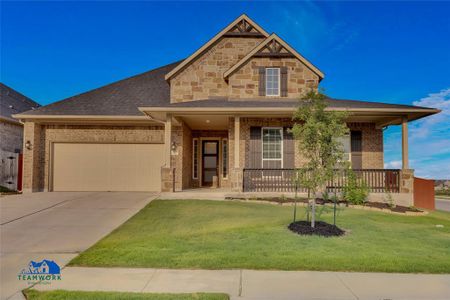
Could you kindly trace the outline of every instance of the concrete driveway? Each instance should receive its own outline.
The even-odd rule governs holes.
[[[27,281],[18,281],[17,274],[27,266],[30,260],[39,261],[43,259],[54,260],[61,268],[80,252],[91,246],[101,238],[123,223],[156,197],[156,194],[148,193],[114,192],[54,192],[50,193],[37,193],[21,195],[5,196],[0,198],[0,234],[1,238],[0,257],[1,274],[0,279],[1,300],[20,296],[16,293],[27,287]]]

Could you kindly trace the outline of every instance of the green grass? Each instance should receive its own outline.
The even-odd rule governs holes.
[[[24,292],[28,300],[102,300],[145,300],[229,300],[229,296],[225,294],[205,293],[183,294],[168,294],[146,293],[135,293],[113,292],[94,292],[72,291],[59,290],[43,292],[31,289]]]
[[[235,202],[190,200],[168,201],[159,200],[152,202],[127,222],[92,247],[75,258],[70,264],[82,266],[223,269],[237,268],[256,269],[354,271],[371,272],[387,272],[450,273],[450,213],[442,212],[433,212],[428,215],[416,217],[395,215],[378,212],[346,208],[339,212],[337,225],[349,232],[346,236],[329,238],[314,236],[299,236],[286,229],[292,218],[293,208],[263,204]],[[332,223],[332,210],[322,214],[321,219]],[[299,218],[305,218],[304,208],[299,208]],[[437,223],[445,226],[437,229]]]

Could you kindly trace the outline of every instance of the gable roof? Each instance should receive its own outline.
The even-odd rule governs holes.
[[[19,120],[14,119],[12,115],[33,109],[38,108],[40,105],[28,97],[22,94],[8,86],[0,82],[0,118],[3,120],[15,123],[19,123]]]
[[[164,75],[180,63],[176,62],[171,64],[137,75],[118,81],[96,89],[44,106],[34,110],[30,110],[18,115],[19,118],[25,118],[28,116],[51,115],[62,116],[121,116],[142,116],[142,113],[136,108],[140,106],[155,105],[166,106],[170,101],[170,89],[169,85],[164,79]]]
[[[252,57],[259,53],[272,42],[279,43],[284,49],[290,53],[296,58],[306,65],[312,71],[320,77],[319,81],[324,78],[324,74],[316,67],[279,37],[274,33],[266,38],[263,42],[258,45],[244,57],[228,70],[223,75],[225,79],[227,78],[236,71]]]
[[[257,24],[246,15],[244,13],[236,19],[226,27],[200,48],[187,58],[165,76],[165,79],[168,80],[182,70],[217,41],[228,33],[228,34],[233,33],[233,29],[241,22],[246,22],[264,37],[268,37],[270,35]]]

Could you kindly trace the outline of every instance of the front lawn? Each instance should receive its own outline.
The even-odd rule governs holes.
[[[329,238],[314,236],[299,236],[288,230],[287,225],[291,222],[293,208],[263,204],[219,201],[185,200],[158,200],[152,202],[127,222],[72,261],[70,265],[105,267],[135,267],[225,269],[235,268],[256,269],[357,271],[368,272],[403,272],[450,273],[450,213],[436,212],[421,217],[402,216],[370,211],[345,208],[339,213],[337,225],[349,232],[345,236]],[[332,211],[322,214],[321,219],[332,223]],[[304,217],[305,212],[304,208],[299,208],[300,218]]]
[[[27,300],[120,300],[193,300],[229,300],[228,295],[222,294],[206,293],[184,294],[168,294],[146,293],[135,293],[113,292],[94,292],[72,291],[59,290],[53,291],[46,291],[44,292],[30,289],[32,290],[24,290]]]

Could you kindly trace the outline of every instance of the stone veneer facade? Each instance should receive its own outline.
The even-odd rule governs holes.
[[[316,89],[319,82],[319,77],[301,61],[295,58],[264,58],[256,57],[252,58],[231,75],[227,81],[223,78],[223,74],[263,40],[259,38],[221,38],[216,44],[170,80],[171,94],[171,102],[179,102],[217,98],[243,99],[250,98],[267,98],[258,94],[259,78],[258,67],[287,67],[288,73],[288,91],[287,98],[299,98],[310,88]]]
[[[229,77],[228,86],[228,96],[233,99],[258,98],[266,99],[269,97],[263,96],[259,96],[259,67],[287,67],[288,84],[287,82],[288,89],[287,98],[296,99],[300,98],[307,90],[317,88],[319,81],[319,77],[299,60],[295,58],[252,58],[245,64]]]
[[[170,86],[171,102],[178,102],[207,99],[217,97],[228,97],[228,85],[223,76],[224,72],[226,71],[252,50],[256,46],[264,40],[261,38],[241,38],[225,37],[218,40],[215,45],[208,50],[183,70],[174,76],[170,81]]]

